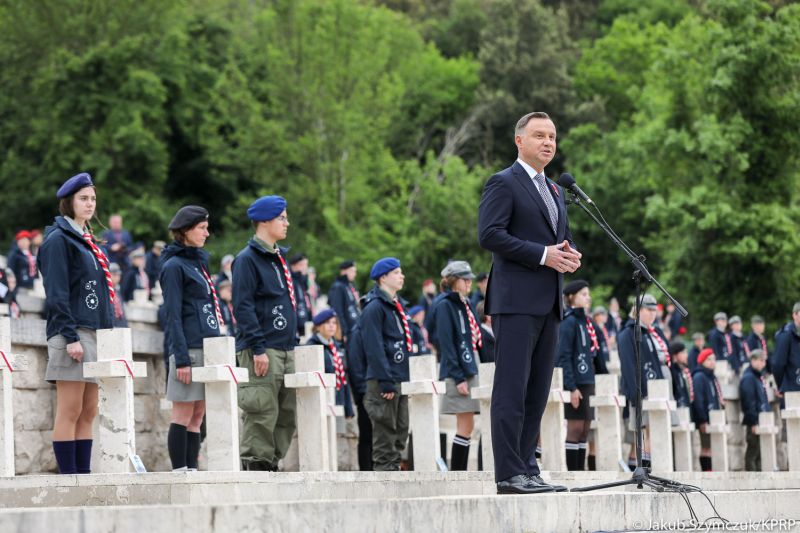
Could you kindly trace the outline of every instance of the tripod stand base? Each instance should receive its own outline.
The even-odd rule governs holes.
[[[570,489],[570,492],[586,492],[624,486],[633,485],[640,489],[646,486],[659,492],[667,490],[676,491],[693,491],[698,488],[692,487],[673,480],[650,475],[650,469],[642,466],[636,468],[632,475],[631,479]]]

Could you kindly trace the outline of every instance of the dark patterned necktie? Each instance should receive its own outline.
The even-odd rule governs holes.
[[[544,175],[537,173],[534,180],[538,187],[539,192],[547,208],[549,217],[553,231],[557,233],[557,223],[558,215],[557,208],[548,188]]]

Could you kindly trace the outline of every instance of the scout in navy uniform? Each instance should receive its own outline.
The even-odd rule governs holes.
[[[115,298],[113,313],[114,314],[113,323],[113,328],[127,328],[128,324],[126,316],[125,307],[122,298]],[[112,282],[116,294],[122,294],[121,283],[122,276],[121,267],[117,264],[112,262],[109,266],[109,270],[111,274]]]
[[[161,263],[161,255],[166,245],[165,241],[158,240],[153,243],[151,250],[146,253],[145,264],[145,271],[148,277],[149,287],[153,288],[160,275]]]
[[[688,360],[689,356],[684,343],[680,341],[673,341],[669,346],[671,358],[671,364],[670,369],[672,376],[672,386],[673,396],[677,407],[690,407],[694,399],[694,394],[692,377],[691,372],[688,366]]]
[[[739,385],[740,400],[743,414],[743,424],[746,428],[745,471],[761,471],[760,442],[759,437],[756,431],[759,421],[759,412],[771,412],[767,394],[767,387],[765,374],[766,360],[766,355],[760,348],[751,352],[749,357],[750,363],[743,373]]]
[[[167,386],[167,399],[172,401],[172,415],[167,440],[173,471],[196,470],[200,443],[200,428],[205,412],[205,389],[203,383],[192,381],[192,368],[204,366],[203,347],[203,338],[221,336],[223,326],[220,304],[208,267],[208,254],[202,249],[208,236],[208,213],[204,207],[189,205],[179,209],[168,226],[174,240],[163,252],[160,282],[163,293],[165,318],[165,334],[169,339],[169,366]]]
[[[18,287],[28,289],[33,287],[34,282],[39,276],[36,257],[31,250],[31,233],[24,229],[16,234],[15,238],[16,242],[16,248],[9,255],[7,262],[8,266],[16,276]]]
[[[776,335],[776,341],[775,348],[771,363],[771,369],[779,389],[779,396],[786,392],[795,391],[800,391],[800,301],[793,305],[792,320],[783,327]]]
[[[451,453],[451,470],[467,470],[468,459],[474,425],[474,414],[479,412],[479,401],[471,398],[470,390],[478,385],[478,365],[479,351],[482,346],[482,339],[477,315],[468,298],[472,287],[472,281],[475,277],[469,264],[464,261],[451,261],[441,272],[440,290],[443,297],[437,300],[435,312],[437,337],[436,345],[440,359],[439,379],[446,382],[446,393],[441,402],[441,413],[446,414],[455,414],[457,425]]]
[[[256,233],[233,262],[233,301],[238,330],[236,346],[239,365],[248,369],[251,381],[240,384],[238,393],[239,407],[244,411],[240,453],[244,470],[277,471],[279,462],[285,455],[291,443],[296,427],[296,399],[294,390],[284,386],[284,376],[295,372],[294,351],[297,328],[297,297],[286,257],[287,249],[278,246],[277,242],[286,239],[289,224],[286,209],[286,200],[278,196],[264,196],[252,203],[247,212]]]
[[[137,290],[146,290],[149,299],[151,286],[148,275],[145,269],[145,254],[143,250],[137,249],[132,252],[129,257],[130,261],[130,267],[124,272],[122,281],[123,297],[123,301],[128,302],[134,300],[134,292]]]
[[[408,406],[408,397],[400,394],[402,382],[409,380],[409,367],[408,358],[412,355],[413,345],[404,303],[397,295],[405,283],[399,259],[387,257],[379,260],[372,267],[369,277],[377,283],[366,296],[362,316],[359,323],[362,347],[366,356],[366,378],[367,382],[364,404],[373,426],[373,466],[376,471],[396,471],[400,469],[401,452],[405,449],[409,429]]]
[[[701,446],[699,459],[702,471],[711,471],[712,467],[711,458],[711,439],[708,431],[709,411],[721,409],[725,406],[720,385],[714,373],[716,359],[713,349],[707,347],[698,354],[698,366],[693,375],[694,400],[692,404],[692,419],[699,431]]]
[[[766,337],[764,336],[765,326],[764,318],[758,315],[754,315],[751,319],[751,331],[745,341],[751,352],[757,349],[762,350],[765,355],[767,362],[766,370],[769,374],[771,372],[770,361],[770,353],[768,349]]]
[[[296,317],[298,337],[305,337],[305,326],[306,322],[311,322],[313,317],[313,311],[310,298],[308,294],[308,276],[309,262],[306,255],[298,253],[290,257],[288,262],[290,267],[295,292],[295,296],[297,304]]]
[[[98,389],[95,379],[83,377],[83,363],[97,361],[96,330],[112,328],[114,300],[119,297],[113,288],[108,259],[95,242],[90,223],[96,212],[96,192],[89,174],[83,172],[67,180],[57,192],[60,216],[56,217],[53,225],[45,229],[45,239],[39,252],[38,265],[44,277],[48,361],[45,379],[56,384],[56,410],[53,434],[53,447],[60,474],[90,473],[93,421],[97,413]]]
[[[747,366],[749,360],[750,348],[745,341],[742,331],[742,321],[739,316],[735,315],[729,319],[730,332],[728,336],[731,347],[730,361],[735,361],[736,365],[735,368],[738,374]]]
[[[714,352],[716,360],[729,360],[732,349],[732,345],[730,343],[730,339],[726,331],[728,320],[727,314],[723,312],[719,312],[714,315],[715,328],[709,330],[707,336],[709,345]],[[736,370],[739,368],[732,365],[730,367]]]
[[[430,310],[432,304],[437,295],[435,282],[431,279],[427,279],[423,281],[422,291],[419,299],[417,305],[422,306],[426,313],[427,314]]]
[[[346,355],[343,347],[334,337],[338,327],[336,312],[329,308],[321,311],[313,317],[314,332],[305,344],[310,345],[320,345],[324,347],[325,365],[325,374],[335,374],[335,385],[336,391],[335,395],[336,405],[344,406],[345,417],[349,419],[354,417],[353,408],[347,379],[345,359]]]
[[[601,306],[598,306],[593,309],[591,317],[597,331],[601,354],[604,362],[607,365],[610,359],[610,349],[615,346],[616,337],[610,337],[607,326],[608,324],[608,313],[605,307]]]
[[[424,325],[426,313],[424,307],[419,304],[410,308],[408,312],[409,323],[411,330],[413,346],[413,353],[416,355],[428,355],[432,353],[427,330]]]
[[[697,359],[699,354],[705,347],[705,335],[700,332],[695,332],[692,336],[692,340],[693,344],[691,349],[689,351],[689,360],[688,365],[691,372],[694,372],[697,366]]]
[[[666,340],[660,330],[654,327],[657,310],[657,301],[651,294],[645,294],[642,300],[640,312],[641,342],[640,348],[641,366],[642,400],[647,399],[648,390],[647,381],[654,379],[665,379],[662,364],[662,360],[668,359],[669,354]],[[636,403],[636,377],[634,343],[635,339],[634,333],[635,322],[631,319],[618,335],[618,346],[622,376],[621,386],[628,401],[629,409],[629,428],[632,432],[635,428],[636,411],[639,407]],[[650,450],[649,439],[649,433],[645,432],[644,447],[642,458],[642,464],[646,467],[650,466],[649,454]],[[642,427],[647,428],[649,424],[647,414],[642,412]],[[635,456],[635,449],[631,449],[629,460]]]
[[[566,447],[567,470],[584,470],[585,461],[588,447],[587,441],[593,412],[589,405],[589,399],[595,392],[595,373],[607,373],[601,350],[599,333],[593,322],[587,317],[586,310],[591,304],[589,285],[585,280],[576,280],[567,284],[562,290],[567,302],[568,309],[559,327],[559,347],[556,365],[563,370],[564,389],[570,391],[570,403],[565,405],[565,417],[568,421]]]
[[[364,399],[367,388],[366,374],[367,366],[367,361],[361,338],[360,324],[358,322],[350,329],[347,341],[347,368],[350,386],[356,406],[358,429],[359,427],[357,450],[359,467],[360,471],[373,471],[372,452],[372,423],[364,405]],[[366,300],[366,295],[361,298],[362,302]]]
[[[228,279],[224,279],[217,284],[217,290],[224,324],[225,324],[224,332],[226,335],[235,337],[238,330],[236,318],[233,312],[232,293],[232,283]]]
[[[334,282],[331,287],[328,294],[328,302],[331,307],[336,312],[339,319],[339,324],[343,341],[347,344],[350,331],[355,326],[360,314],[360,306],[359,302],[360,298],[358,292],[353,284],[357,274],[357,266],[355,262],[351,260],[346,260],[339,265],[339,275]]]

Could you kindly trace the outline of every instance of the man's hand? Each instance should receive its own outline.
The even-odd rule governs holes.
[[[190,365],[185,367],[180,367],[176,369],[177,379],[184,384],[189,385],[191,381],[191,369]]]
[[[266,375],[268,371],[269,365],[269,358],[267,354],[263,354],[253,356],[254,364],[254,371],[257,376],[262,377]]]
[[[66,347],[67,354],[76,361],[80,363],[82,360],[84,353],[81,343],[79,342],[68,343]]]
[[[467,381],[463,381],[463,382],[457,384],[457,390],[460,395],[467,396],[469,395],[469,387]]]
[[[570,402],[573,408],[576,409],[578,408],[580,404],[580,400],[583,398],[582,394],[579,389],[576,389],[571,392],[571,397]]]
[[[561,243],[556,245],[548,246],[545,261],[545,265],[561,273],[574,272],[581,266],[580,260],[582,256],[578,251],[571,248],[566,240]]]
[[[381,397],[386,400],[389,401],[393,400],[394,398],[396,393],[394,392],[389,392],[387,393],[381,393]]]

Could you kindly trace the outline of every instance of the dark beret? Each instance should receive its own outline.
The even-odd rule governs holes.
[[[336,317],[336,314],[334,310],[330,308],[322,310],[313,317],[313,325],[318,326],[326,322],[332,318]]]
[[[297,253],[292,255],[289,259],[289,263],[290,265],[294,265],[298,263],[303,260],[307,259],[306,255],[302,253]]]
[[[286,209],[287,203],[285,199],[279,196],[263,196],[252,203],[247,212],[248,218],[252,221],[259,222],[270,221],[278,217]]]
[[[168,230],[176,230],[186,228],[190,228],[201,222],[208,220],[209,214],[207,210],[201,206],[189,205],[180,208],[177,212],[168,226]]]
[[[70,178],[64,182],[57,192],[57,198],[62,199],[68,197],[84,187],[93,186],[93,183],[90,174],[86,173],[81,173]]]
[[[675,355],[685,350],[685,345],[683,342],[679,341],[673,341],[669,346],[669,351],[670,355]]]
[[[344,261],[339,264],[339,270],[344,270],[352,267],[355,266],[355,261],[351,259],[349,259]]]
[[[375,262],[370,273],[370,277],[372,280],[376,280],[401,266],[400,262],[397,258],[391,257],[385,257]]]
[[[584,280],[574,280],[564,286],[563,290],[563,294],[567,296],[575,294],[580,291],[584,288],[589,287],[589,283]]]

